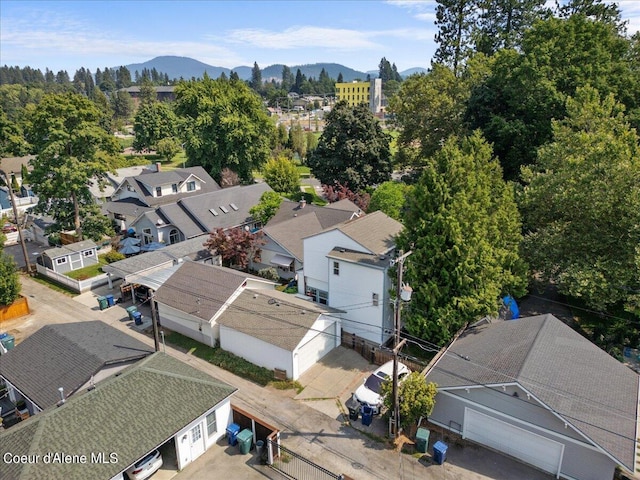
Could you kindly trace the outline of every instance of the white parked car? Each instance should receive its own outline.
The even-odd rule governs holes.
[[[148,478],[163,466],[163,462],[162,457],[159,451],[157,450],[151,452],[126,470],[126,474],[130,480],[144,480]]]
[[[386,380],[392,378],[393,372],[393,359],[378,368],[370,375],[366,379],[362,385],[356,390],[354,395],[356,400],[363,406],[367,405],[373,408],[373,414],[379,414],[384,401],[380,393],[382,383]],[[411,372],[407,366],[398,361],[398,379],[399,383]]]

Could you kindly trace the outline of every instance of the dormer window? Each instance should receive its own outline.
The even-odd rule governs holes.
[[[188,182],[187,183],[187,191],[195,191],[196,189],[196,182],[194,181],[190,181]]]
[[[172,184],[172,193],[178,193],[178,185],[179,184],[176,183]]]

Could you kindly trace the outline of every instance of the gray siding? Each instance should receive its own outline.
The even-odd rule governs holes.
[[[583,438],[570,427],[565,429],[564,423],[540,406],[536,406],[534,400],[527,401],[522,391],[516,387],[507,387],[506,395],[489,391],[485,388],[470,389],[468,394],[464,389],[447,392],[453,395],[438,394],[430,420],[461,434],[464,423],[464,407],[473,408],[482,413],[493,416],[502,421],[551,439],[565,445],[561,471],[561,476],[579,480],[605,480],[613,478],[616,463],[586,443],[578,444]],[[554,435],[516,421],[512,417],[535,424],[559,434]],[[483,403],[488,407],[510,415],[505,417],[476,406],[470,402]],[[519,398],[509,398],[517,388]]]

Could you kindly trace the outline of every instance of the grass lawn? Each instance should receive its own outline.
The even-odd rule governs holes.
[[[298,382],[292,381],[276,381],[273,375],[273,371],[253,364],[244,359],[222,349],[218,347],[214,348],[203,344],[176,332],[172,332],[165,336],[167,343],[182,349],[210,363],[226,370],[234,374],[263,386],[271,384],[276,388],[283,389],[295,388],[301,391],[302,387]]]
[[[108,263],[105,259],[105,255],[99,255],[99,263],[92,265],[79,269],[68,272],[65,275],[70,278],[77,280],[83,280],[95,277],[103,273],[102,266]]]
[[[38,273],[32,277],[33,280],[53,290],[68,296],[72,297],[78,295],[78,292],[74,291],[51,280],[45,276]]]

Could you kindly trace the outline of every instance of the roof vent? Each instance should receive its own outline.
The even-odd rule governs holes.
[[[209,209],[209,210],[214,216],[218,216],[219,215],[217,211],[213,208]]]
[[[339,252],[344,253],[345,253],[345,249],[343,248],[339,248]]]
[[[268,304],[272,305],[276,303],[276,300],[272,298],[271,298],[268,300]]]
[[[237,206],[233,203],[230,203],[230,207],[235,211],[238,211],[239,210]]]
[[[387,258],[386,255],[379,255],[379,259],[381,260],[385,260]]]
[[[224,213],[226,214],[230,211],[225,207],[223,206],[219,206],[220,210]]]
[[[254,293],[253,298],[256,299],[257,299],[259,295],[256,293]]]
[[[305,310],[301,310],[301,312],[300,312],[303,316],[304,314],[305,316],[306,312]]]

